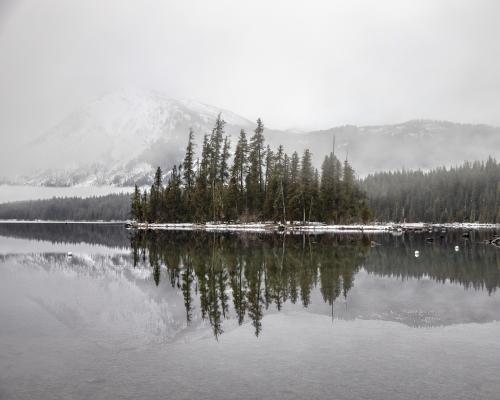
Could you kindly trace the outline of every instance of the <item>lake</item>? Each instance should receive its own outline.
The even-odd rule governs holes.
[[[131,232],[116,224],[0,224],[0,399],[440,399],[500,399],[500,249],[480,242],[497,234],[492,231],[473,232],[465,239],[460,231],[404,234],[396,236],[386,233],[367,235],[355,234],[295,235],[265,234],[233,234],[198,232]]]

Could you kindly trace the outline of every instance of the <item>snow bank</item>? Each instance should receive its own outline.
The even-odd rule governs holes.
[[[417,223],[406,223],[398,224],[394,223],[374,224],[328,225],[316,222],[303,225],[299,223],[293,223],[285,225],[276,224],[271,222],[251,223],[219,223],[209,222],[204,224],[188,223],[167,223],[163,224],[151,223],[152,224],[130,222],[127,226],[132,229],[149,230],[174,230],[178,231],[187,230],[196,230],[230,232],[267,232],[284,231],[294,233],[304,232],[319,233],[326,232],[363,233],[374,233],[396,231],[418,231],[438,229],[500,229],[500,224],[462,223],[439,224]]]

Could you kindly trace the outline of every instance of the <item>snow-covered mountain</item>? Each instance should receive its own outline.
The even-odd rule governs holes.
[[[234,145],[241,127],[251,133],[256,123],[226,110],[189,100],[178,100],[169,98],[159,93],[123,91],[109,94],[71,113],[56,126],[28,145],[24,150],[27,158],[37,160],[37,170],[15,181],[34,185],[57,186],[88,185],[108,185],[129,186],[135,183],[150,184],[155,169],[159,164],[165,171],[182,160],[190,127],[195,131],[199,151],[203,135],[211,132],[216,117],[220,112],[227,122],[226,131]],[[311,148],[317,167],[323,158],[332,148],[334,135],[336,141],[335,152],[343,160],[347,155],[356,170],[362,175],[378,170],[405,168],[430,168],[443,165],[453,165],[468,160],[482,160],[489,156],[500,157],[500,128],[483,125],[458,124],[444,121],[412,120],[401,124],[363,127],[343,126],[321,131],[307,132],[283,131],[266,128],[265,134],[267,142],[274,148],[279,144],[283,144],[288,152]]]
[[[179,100],[171,99],[154,92],[128,92],[112,93],[84,106],[67,116],[55,127],[31,143],[25,150],[40,160],[36,173],[31,174],[23,179],[26,184],[64,186],[80,184],[105,184],[130,185],[136,182],[144,183],[150,180],[157,165],[168,168],[182,156],[187,142],[189,128],[193,128],[200,141],[200,136],[211,131],[214,122],[218,114],[222,112],[227,124],[227,132],[234,135],[242,128],[251,128],[253,123],[228,111],[190,100]]]

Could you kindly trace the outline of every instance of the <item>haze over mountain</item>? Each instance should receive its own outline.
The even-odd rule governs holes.
[[[155,167],[159,164],[165,171],[182,160],[190,127],[194,130],[199,152],[204,134],[210,133],[219,112],[227,122],[226,132],[231,138],[234,146],[240,129],[245,129],[250,137],[256,123],[229,111],[191,100],[177,100],[155,92],[122,91],[111,93],[72,112],[52,129],[43,134],[23,148],[16,175],[8,177],[10,182],[37,185],[60,186],[83,185],[108,185],[129,186],[135,183],[150,184]],[[301,153],[307,147],[313,152],[315,164],[319,167],[324,156],[331,151],[335,137],[335,152],[340,159],[348,157],[358,174],[363,175],[380,170],[390,170],[402,168],[424,169],[445,165],[453,165],[468,160],[486,159],[489,155],[500,158],[500,128],[483,125],[459,124],[445,121],[423,120],[414,120],[391,125],[357,127],[348,125],[324,130],[308,132],[276,130],[266,126],[265,137],[273,149],[283,143],[287,152],[297,151]],[[30,160],[36,160],[36,166],[30,165]]]

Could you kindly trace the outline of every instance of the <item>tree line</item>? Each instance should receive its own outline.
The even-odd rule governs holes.
[[[37,220],[35,219],[48,220],[94,221],[98,220],[113,221],[124,221],[130,218],[130,193],[112,194],[98,197],[80,198],[76,197],[64,198],[55,197],[51,199],[22,201],[0,204],[0,219]]]
[[[376,219],[380,221],[416,221],[441,223],[448,222],[477,222],[500,223],[500,163],[490,157],[486,162],[466,162],[459,166],[451,168],[442,167],[426,172],[420,170],[414,171],[403,170],[392,172],[382,172],[370,175],[361,182],[361,186],[368,194],[370,207],[373,211]]]
[[[219,114],[211,134],[204,134],[201,151],[201,158],[195,159],[194,131],[190,130],[185,156],[182,163],[174,166],[168,174],[168,181],[164,187],[162,170],[158,167],[151,189],[142,191],[136,185],[132,200],[132,218],[138,221],[160,222],[255,221],[321,221],[329,223],[345,223],[370,220],[371,216],[366,197],[357,184],[354,171],[347,159],[342,164],[332,152],[325,157],[320,172],[312,165],[312,153],[306,149],[300,158],[296,151],[290,157],[281,145],[275,150],[265,143],[263,122],[258,118],[256,128],[248,140],[246,131],[241,129],[233,154],[230,139],[225,134],[225,122]]]

